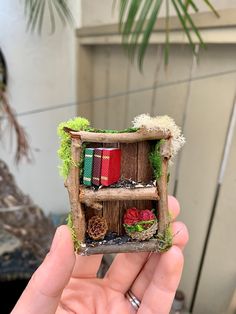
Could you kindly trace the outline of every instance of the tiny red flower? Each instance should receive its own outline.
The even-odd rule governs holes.
[[[152,220],[156,218],[154,214],[151,210],[147,209],[143,210],[142,209],[139,213],[139,221],[147,221]]]
[[[131,208],[127,209],[127,210],[124,216],[124,223],[128,225],[132,225],[136,223],[140,220],[139,217],[139,210],[136,208],[135,207]]]

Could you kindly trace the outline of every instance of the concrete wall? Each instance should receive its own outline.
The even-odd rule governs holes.
[[[119,0],[116,1],[117,5],[114,11],[112,13],[112,8],[113,0],[101,0],[97,1],[91,0],[81,0],[82,6],[82,22],[83,26],[96,25],[102,24],[115,23],[118,19],[118,6]],[[236,8],[236,0],[211,0],[211,3],[218,9]],[[204,1],[196,1],[200,11],[207,11],[208,7],[204,3]],[[165,7],[163,4],[161,9],[160,16],[165,16]],[[172,5],[170,8],[170,14],[175,14]]]
[[[75,103],[76,95],[75,89],[76,75],[76,54],[74,29],[68,27],[64,28],[59,21],[56,34],[52,35],[46,30],[42,36],[26,32],[26,21],[24,15],[23,1],[7,0],[9,1],[0,1],[0,45],[5,55],[9,72],[9,99],[14,109],[19,113],[70,103]],[[0,144],[0,157],[7,162],[15,176],[17,182],[23,191],[31,196],[33,200],[47,212],[53,212],[67,211],[69,206],[67,195],[63,185],[63,180],[59,176],[57,167],[59,162],[57,158],[58,140],[56,133],[56,128],[59,122],[72,117],[76,115],[76,105],[70,107],[34,114],[30,114],[19,117],[19,121],[25,128],[28,133],[33,152],[34,160],[32,164],[22,164],[17,168],[14,164],[13,148],[9,144],[9,134],[5,131],[4,142]],[[72,0],[71,4],[76,20],[77,27],[80,22],[80,0]]]

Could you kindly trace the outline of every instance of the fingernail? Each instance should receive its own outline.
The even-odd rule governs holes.
[[[51,253],[55,251],[60,241],[61,237],[60,227],[59,229],[58,227],[56,231],[51,245],[50,252]]]

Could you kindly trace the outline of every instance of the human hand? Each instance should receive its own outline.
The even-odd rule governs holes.
[[[138,314],[165,314],[169,313],[175,293],[179,283],[183,266],[183,258],[182,251],[188,240],[188,233],[184,224],[180,222],[173,222],[172,227],[174,236],[172,248],[167,252],[162,254],[154,253],[130,253],[118,254],[114,260],[104,279],[95,278],[103,255],[97,255],[86,257],[74,254],[72,241],[70,231],[65,225],[58,228],[54,237],[50,251],[41,265],[33,275],[22,295],[18,301],[11,314],[55,314],[72,313],[91,314],[95,313],[100,314],[130,314],[137,313],[125,295],[129,289],[141,302]],[[169,208],[174,221],[179,213],[179,205],[177,201],[174,197],[169,197]]]

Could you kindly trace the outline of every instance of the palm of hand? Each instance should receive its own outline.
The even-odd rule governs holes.
[[[109,286],[109,281],[105,279],[83,279],[71,278],[70,282],[64,291],[58,308],[56,312],[57,314],[68,313],[75,313],[92,314],[90,313],[102,314],[106,313],[107,314],[133,313],[131,306],[128,300],[124,297],[124,293],[121,291],[117,291],[113,289]]]
[[[66,226],[62,226],[58,229],[54,238],[50,252],[42,264],[34,274],[11,314],[55,314],[75,313],[80,314],[135,314],[135,310],[125,296],[126,292],[129,290],[142,302],[137,314],[168,314],[180,279],[183,265],[183,259],[182,250],[186,244],[188,239],[188,233],[185,225],[179,222],[173,222],[172,227],[174,236],[172,248],[167,252],[162,254],[154,253],[132,253],[118,254],[109,269],[104,279],[95,278],[102,259],[102,255],[89,256],[89,257],[74,255],[73,246],[70,232]],[[169,205],[173,219],[177,217],[179,210],[178,202],[173,198],[169,198]]]
[[[182,253],[179,247],[173,246],[169,251],[164,254],[134,253],[118,254],[107,273],[104,279],[99,279],[95,277],[102,258],[102,256],[97,256],[85,257],[77,256],[75,266],[70,280],[63,292],[57,312],[57,314],[68,313],[78,313],[89,314],[93,313],[100,314],[118,314],[135,313],[135,311],[125,296],[125,293],[130,289],[142,302],[138,313],[149,313],[168,314],[170,309],[179,280],[183,264],[183,260]],[[177,240],[184,245],[187,238],[184,230],[183,235]]]

